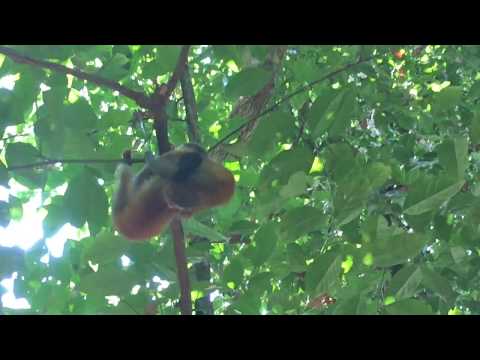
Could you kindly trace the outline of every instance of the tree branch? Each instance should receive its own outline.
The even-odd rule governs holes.
[[[167,84],[167,92],[164,97],[169,97],[175,88],[177,83],[179,79],[181,79],[186,68],[187,67],[188,55],[190,49],[190,45],[184,45],[181,50],[177,64],[175,69],[172,75]]]
[[[186,65],[185,69],[181,78],[181,85],[183,96],[186,114],[186,119],[189,136],[189,141],[201,144],[200,132],[198,126],[198,115],[196,103],[195,96],[192,83],[191,74],[190,76],[188,65]]]
[[[277,109],[278,106],[289,100],[295,96],[308,90],[319,83],[331,78],[353,67],[365,62],[372,60],[375,56],[371,56],[364,59],[359,59],[357,62],[348,64],[343,67],[332,72],[326,75],[319,79],[313,81],[291,93],[278,101],[270,107],[265,110],[256,116],[253,117],[235,129],[230,132],[221,139],[215,144],[209,148],[208,152],[210,152],[247,126],[254,121],[263,116]]]
[[[103,78],[96,75],[90,74],[77,69],[69,68],[63,65],[30,57],[8,47],[0,46],[0,54],[3,54],[18,63],[27,64],[37,67],[48,69],[60,73],[73,75],[79,79],[88,81],[97,85],[105,87],[118,92],[122,95],[134,100],[138,105],[145,108],[148,107],[148,98],[144,93],[132,90],[114,81]]]
[[[174,72],[167,84],[163,84],[155,91],[150,100],[150,109],[154,118],[154,124],[157,140],[158,149],[160,154],[167,152],[171,148],[168,135],[168,120],[166,112],[166,105],[168,104],[170,96],[176,86],[178,81],[181,77],[186,66],[190,47],[188,44],[182,47]],[[170,224],[174,246],[174,252],[176,263],[180,292],[180,307],[182,315],[192,315],[192,310],[191,290],[188,274],[188,266],[186,252],[184,233],[180,219],[175,217]]]
[[[157,138],[157,143],[160,154],[169,151],[171,147],[168,137],[168,121],[166,111],[166,106],[168,102],[171,94],[175,88],[179,78],[182,76],[186,63],[188,57],[189,45],[184,45],[181,50],[174,72],[166,85],[164,84],[158,87],[150,99],[150,104],[149,108],[153,114],[154,120],[154,126]]]
[[[179,282],[180,292],[180,307],[182,315],[192,315],[192,304],[187,262],[185,240],[183,228],[179,218],[175,218],[171,223],[170,226],[174,243],[174,251],[177,269],[177,274]]]
[[[97,163],[119,163],[125,161],[122,159],[44,159],[46,160],[35,163],[26,164],[10,166],[7,169],[7,171],[13,171],[27,169],[31,169],[39,167],[43,167],[57,164],[62,163],[60,164],[78,163],[82,164]],[[132,159],[130,163],[143,163],[145,159]]]

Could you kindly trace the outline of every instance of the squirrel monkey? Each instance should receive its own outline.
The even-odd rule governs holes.
[[[203,148],[195,144],[187,144],[179,148],[155,157],[151,153],[147,153],[144,167],[135,177],[127,164],[120,164],[116,172],[117,188],[114,198],[112,211],[114,224],[120,233],[130,240],[144,240],[161,233],[177,214],[188,217],[199,211],[227,203],[233,195],[235,187],[234,177],[226,168],[210,159]]]

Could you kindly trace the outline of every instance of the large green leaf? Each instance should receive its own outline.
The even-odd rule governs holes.
[[[18,142],[8,144],[5,154],[6,161],[9,167],[32,165],[41,162],[42,158],[38,150],[30,144]],[[42,171],[32,166],[26,167],[28,168],[16,170],[12,173],[15,179],[22,184],[28,187],[36,188],[40,188],[44,186],[46,179],[46,174]]]
[[[387,314],[392,315],[433,315],[433,311],[429,305],[419,300],[413,299],[406,299],[401,301],[393,303],[393,304],[386,306],[385,310],[386,310]]]
[[[340,281],[342,258],[337,252],[332,251],[328,253],[317,256],[313,263],[308,266],[305,282],[307,290],[309,293],[315,296],[325,293],[331,293],[333,289],[339,285]]]
[[[127,295],[139,279],[137,274],[130,269],[122,269],[119,264],[113,264],[100,266],[97,272],[90,272],[80,277],[79,290],[86,293],[89,296],[97,296],[116,295],[120,296]]]
[[[436,292],[447,304],[451,306],[456,299],[457,295],[453,290],[447,279],[446,279],[437,272],[433,270],[426,266],[422,266],[421,270],[423,278],[422,283],[427,287]]]
[[[401,234],[385,239],[377,240],[372,246],[373,265],[383,267],[387,267],[407,262],[407,260],[416,257],[427,243],[429,239],[426,235],[418,234]]]
[[[327,223],[328,218],[322,210],[307,206],[292,209],[285,214],[282,220],[281,228],[281,237],[288,241],[292,241],[312,231],[325,227]]]
[[[94,241],[93,241],[85,248],[83,256],[85,262],[91,261],[92,263],[101,265],[107,263],[114,261],[118,261],[121,255],[125,254],[130,245],[129,241],[121,237],[113,235],[112,233],[105,232],[96,236]]]
[[[452,109],[459,104],[462,98],[462,87],[450,86],[435,94],[433,108],[436,113],[438,113]]]
[[[105,226],[108,216],[108,200],[103,187],[99,185],[96,177],[92,175],[90,171],[84,171],[69,182],[65,195],[65,208],[68,215],[69,222],[76,227],[82,227],[87,220],[91,229],[89,230],[96,234],[104,224]]]
[[[405,214],[414,215],[418,215],[438,208],[456,194],[458,193],[463,186],[465,182],[464,180],[457,182],[454,184],[436,192],[432,195],[426,198],[422,199],[417,199],[405,210]]]
[[[414,265],[410,266],[406,266],[396,273],[392,279],[388,288],[387,296],[391,296],[395,297],[396,301],[409,298],[415,295],[416,291],[422,280],[422,274],[421,269],[417,266]]]
[[[465,171],[468,166],[468,139],[462,136],[458,136],[453,139],[448,139],[444,141],[441,145],[438,150],[439,154],[439,159],[440,163],[446,170],[449,175],[455,180],[463,180],[465,176]]]
[[[294,149],[283,151],[276,156],[263,170],[261,174],[260,186],[269,186],[273,180],[278,180],[282,184],[287,184],[291,175],[299,171],[308,172],[312,165],[314,157],[312,153],[308,148],[302,147],[296,147]]]
[[[251,260],[254,266],[260,266],[264,264],[272,254],[276,247],[278,238],[276,231],[276,227],[274,223],[269,223],[262,226],[257,232],[254,237],[255,245],[252,256]]]
[[[231,77],[226,87],[225,92],[226,96],[233,99],[242,96],[250,96],[255,94],[263,88],[271,78],[271,73],[263,68],[248,68],[239,72]]]

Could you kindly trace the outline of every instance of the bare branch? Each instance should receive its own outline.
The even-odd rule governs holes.
[[[99,163],[120,163],[125,161],[122,159],[46,159],[39,162],[27,164],[18,165],[14,166],[9,166],[6,171],[14,171],[18,170],[31,169],[40,167],[44,167],[57,164],[71,164],[76,163],[80,164]],[[130,163],[143,163],[145,159],[132,159]]]
[[[186,114],[186,119],[189,136],[189,141],[201,144],[200,132],[198,126],[198,115],[196,103],[195,96],[192,83],[191,74],[190,76],[188,65],[186,65],[185,69],[181,78],[181,84],[183,95]]]
[[[148,107],[148,98],[144,93],[132,90],[114,81],[81,71],[81,70],[69,68],[63,65],[30,57],[8,47],[0,46],[0,53],[3,54],[18,63],[28,64],[34,66],[51,70],[60,73],[73,75],[79,79],[88,81],[97,85],[108,88],[112,90],[117,91],[122,95],[134,100],[140,107]]]
[[[289,100],[295,96],[308,90],[319,83],[331,78],[353,67],[365,62],[372,60],[374,57],[372,56],[364,59],[360,59],[354,63],[348,64],[341,68],[330,73],[319,79],[313,81],[291,93],[278,101],[273,105],[267,109],[256,116],[253,117],[235,129],[230,132],[221,139],[208,150],[210,152],[220,145],[247,126],[252,122],[265,115],[277,109],[278,106]]]
[[[182,315],[192,315],[192,304],[190,286],[187,263],[185,240],[184,233],[180,219],[176,218],[171,222],[170,226],[174,243],[174,248],[177,270],[177,274],[179,281],[180,293],[180,307]]]
[[[307,120],[307,115],[309,108],[310,110],[311,101],[307,100],[303,105],[299,112],[299,116],[300,124],[299,131],[297,137],[294,142],[294,146],[297,146],[302,138]]]
[[[156,90],[151,99],[149,108],[153,116],[158,148],[160,154],[169,151],[171,147],[168,135],[168,120],[166,112],[166,108],[171,94],[175,88],[179,79],[181,78],[186,65],[190,45],[183,46],[178,59],[176,67],[171,77],[166,85],[162,85]],[[171,222],[170,227],[174,243],[174,255],[175,255],[180,292],[180,307],[182,315],[192,315],[192,304],[187,262],[184,233],[181,222],[179,218],[176,218]]]
[[[181,50],[177,64],[172,76],[169,80],[167,84],[167,91],[165,95],[168,98],[174,90],[179,79],[181,79],[187,65],[188,55],[190,47],[190,45],[184,45]]]

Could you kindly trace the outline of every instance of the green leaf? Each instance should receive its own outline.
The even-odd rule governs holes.
[[[325,100],[324,106],[326,107],[322,113],[320,118],[317,117],[317,124],[313,132],[313,137],[319,137],[328,131],[332,126],[336,118],[336,114],[340,108],[340,105],[343,100],[345,94],[344,90],[339,92],[334,92],[330,95]]]
[[[92,261],[95,264],[105,264],[114,261],[118,261],[122,255],[126,253],[130,246],[130,242],[122,237],[116,236],[111,233],[105,232],[96,236],[94,241],[89,244],[91,245],[86,247],[83,254],[84,262]]]
[[[12,167],[35,164],[41,161],[41,157],[38,150],[30,144],[18,142],[14,143],[8,143],[6,150],[5,157],[8,167]],[[44,186],[46,179],[46,174],[37,169],[27,168],[28,169],[16,170],[12,173],[15,179],[22,184],[28,187],[37,188],[41,188]]]
[[[280,233],[282,238],[288,241],[293,241],[300,237],[313,231],[321,229],[327,225],[328,218],[322,210],[307,206],[299,207],[288,211],[283,217],[280,229],[282,229]]]
[[[66,126],[74,131],[85,132],[88,130],[91,130],[95,128],[97,124],[97,117],[91,107],[85,99],[80,98],[73,104],[65,106],[62,112],[61,116],[64,121]]]
[[[311,295],[316,296],[320,294],[326,293],[330,294],[335,287],[339,286],[340,280],[342,257],[335,251],[317,256],[313,263],[309,265],[306,273],[305,280],[307,290]]]
[[[257,158],[261,157],[265,154],[275,150],[275,146],[278,142],[285,141],[292,138],[297,134],[297,130],[295,126],[295,119],[292,114],[282,111],[276,111],[266,116],[259,123],[256,128],[248,145],[248,151],[253,157]],[[246,120],[242,119],[242,123]]]
[[[445,88],[434,96],[433,109],[436,114],[441,113],[439,112],[447,111],[452,109],[459,104],[462,99],[462,88],[455,86],[451,86],[446,88]]]
[[[429,305],[419,300],[413,299],[404,299],[406,300],[399,301],[385,307],[387,314],[392,315],[433,315],[433,311]]]
[[[137,274],[129,268],[126,270],[122,269],[119,264],[112,264],[100,266],[97,272],[92,272],[85,274],[80,277],[79,290],[85,293],[89,296],[97,296],[116,295],[120,296],[127,295],[133,287],[139,280]]]
[[[361,294],[357,294],[353,296],[346,299],[341,299],[335,306],[333,313],[335,315],[376,315],[376,304],[371,301],[369,303],[367,297]]]
[[[93,235],[97,234],[107,223],[108,219],[108,208],[109,204],[107,194],[106,196],[105,188],[98,183],[96,180],[90,189],[89,194],[90,200],[90,204],[88,208],[87,217],[86,219],[88,223],[90,232]]]
[[[25,116],[29,114],[40,91],[40,84],[44,77],[44,72],[27,66],[22,66],[22,70],[20,74],[20,79],[16,81],[12,100],[11,119],[14,124],[24,123]]]
[[[315,129],[314,133],[317,134],[322,132],[321,127],[317,129],[318,123],[322,124],[324,120],[324,116],[332,101],[338,96],[338,92],[330,88],[326,88],[324,92],[321,93],[313,103],[307,115],[306,116],[307,126],[310,130]]]
[[[414,215],[418,215],[433,210],[438,209],[441,205],[447,201],[460,191],[466,181],[462,180],[437,192],[430,196],[424,199],[418,199],[409,206],[404,212],[405,214]]]
[[[442,276],[437,272],[432,270],[426,266],[422,266],[421,270],[423,278],[422,282],[425,286],[438,294],[444,302],[445,301],[450,307],[454,304],[455,299],[457,298],[457,294],[453,291],[451,286],[449,282]]]
[[[244,268],[241,261],[237,258],[233,258],[230,262],[225,268],[224,270],[222,279],[225,284],[232,282],[234,283],[237,289],[242,282],[243,280],[243,274]]]
[[[294,243],[289,243],[287,246],[287,258],[292,271],[295,272],[301,272],[305,271],[307,266],[306,263],[306,258],[305,254],[302,249],[298,244]]]
[[[157,55],[156,65],[157,63],[157,75],[162,75],[174,71],[178,61],[181,51],[182,47],[175,45],[161,45],[156,47],[157,52],[156,57]]]
[[[211,227],[207,226],[196,220],[192,218],[183,221],[185,232],[190,233],[194,235],[207,238],[215,242],[228,242],[228,238]]]
[[[267,186],[268,188],[273,180],[278,180],[280,184],[287,184],[290,177],[293,174],[300,171],[307,173],[310,169],[312,165],[314,157],[311,151],[305,147],[296,147],[290,150],[282,151],[262,170],[259,187]]]
[[[40,287],[35,295],[31,297],[31,305],[33,309],[38,309],[41,313],[45,313],[50,315],[57,314],[62,314],[64,311],[67,303],[72,293],[67,287],[54,284],[50,283],[45,283]]]
[[[272,272],[261,272],[250,279],[248,283],[248,294],[256,298],[260,298],[265,292],[271,292],[271,286]]]
[[[372,247],[373,265],[381,267],[388,267],[399,264],[405,263],[409,259],[416,257],[427,243],[429,239],[427,236],[420,234],[400,234],[387,239],[382,239],[374,243]]]
[[[62,111],[65,105],[64,104],[68,94],[67,89],[66,77],[63,77],[61,81],[66,83],[59,85],[55,83],[60,80],[50,79],[53,84],[49,84],[54,87],[47,91],[41,94],[44,101],[44,105],[49,116],[53,116],[58,118]]]
[[[63,225],[68,222],[62,196],[56,196],[51,199],[51,204],[45,207],[48,212],[43,222],[43,226],[44,236],[48,238],[49,237],[53,236],[56,232],[60,230]]]
[[[269,258],[272,254],[276,247],[277,241],[278,239],[276,231],[276,227],[274,223],[269,223],[262,226],[257,232],[254,237],[255,247],[252,256],[251,260],[254,266],[260,266],[264,264]]]
[[[39,112],[37,120],[34,125],[34,129],[42,154],[47,157],[54,158],[60,158],[64,155],[65,137],[65,128],[63,119],[59,115],[60,110],[54,110],[59,111],[52,115],[44,115]]]
[[[367,171],[367,175],[370,181],[371,188],[378,188],[385,184],[385,182],[391,178],[391,168],[383,163],[379,162],[376,162],[369,165]]]
[[[355,98],[356,94],[352,89],[348,89],[343,95],[342,99],[337,110],[334,115],[331,127],[329,129],[328,133],[330,138],[335,137],[343,136],[345,132],[350,126],[355,107]]]
[[[409,298],[414,296],[422,280],[422,274],[421,270],[418,266],[413,265],[409,266],[406,266],[396,273],[392,279],[388,287],[387,296],[393,296],[396,301]]]
[[[108,200],[103,187],[99,185],[97,179],[88,171],[84,171],[70,181],[65,194],[65,207],[69,221],[73,225],[80,228],[84,223],[88,221],[91,232],[96,233],[105,224],[108,218]]]
[[[440,164],[445,168],[450,177],[456,180],[463,180],[465,177],[465,171],[468,166],[468,138],[461,136],[457,136],[453,139],[447,139],[438,147],[439,159]]]
[[[228,98],[232,99],[236,99],[242,96],[249,96],[254,95],[262,89],[272,77],[271,73],[265,69],[256,67],[257,68],[249,68],[245,69],[234,75],[230,78],[228,83],[225,89],[225,94]]]
[[[108,112],[103,115],[101,119],[101,123],[104,128],[113,127],[124,126],[128,126],[129,121],[133,118],[131,112],[127,111],[115,110],[110,109]]]
[[[300,171],[295,173],[291,175],[288,182],[285,186],[280,189],[280,195],[285,198],[295,197],[301,195],[306,191],[307,187],[311,181],[305,173]]]
[[[472,119],[471,123],[469,127],[469,132],[470,138],[473,144],[476,145],[480,143],[480,112],[476,111]],[[477,83],[480,84],[480,82]]]
[[[128,57],[121,53],[117,53],[99,70],[98,75],[104,78],[112,80],[117,81],[123,78],[127,75],[129,71],[124,66],[129,63]]]

